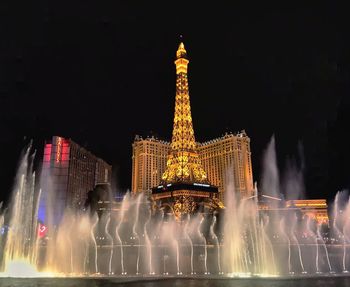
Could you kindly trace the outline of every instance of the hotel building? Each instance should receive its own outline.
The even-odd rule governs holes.
[[[208,179],[211,183],[219,188],[219,199],[224,203],[225,185],[227,176],[227,172],[232,172],[235,185],[235,190],[240,193],[243,197],[252,196],[254,188],[253,182],[251,158],[250,143],[250,139],[244,131],[236,134],[228,133],[221,137],[201,143],[197,143],[198,154],[204,169],[207,173]],[[149,137],[143,138],[137,135],[132,145],[132,192],[143,192],[150,193],[152,187],[158,185],[166,168],[167,157],[170,150],[170,142],[159,140],[153,137]]]
[[[211,183],[215,185],[219,188],[219,197],[222,202],[224,202],[225,187],[227,184],[228,177],[234,180],[235,191],[243,197],[248,197],[253,195],[253,182],[251,158],[250,143],[250,139],[244,131],[239,132],[241,133],[233,134],[226,134],[219,138],[198,144],[199,156],[204,168]],[[231,173],[232,177],[228,174]]]
[[[305,199],[303,200],[290,200],[286,201],[285,206],[290,209],[292,208],[299,209],[303,216],[307,216],[315,220],[320,224],[329,224],[328,209],[326,199]]]
[[[53,136],[51,141],[45,142],[42,170],[42,176],[41,180],[42,194],[39,211],[39,218],[44,221],[46,214],[46,208],[49,201],[53,208],[53,216],[56,223],[61,217],[64,209],[67,207],[78,209],[83,207],[87,197],[88,192],[94,188],[97,183],[110,183],[112,166],[107,163],[76,143],[72,140],[57,136]]]
[[[152,187],[158,185],[161,180],[161,177],[164,172],[166,168],[166,163],[168,154],[170,150],[170,142],[162,141],[152,137],[143,138],[137,135],[132,145],[132,192],[145,192],[149,194]]]

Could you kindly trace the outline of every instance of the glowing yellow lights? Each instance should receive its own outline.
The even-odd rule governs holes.
[[[314,207],[327,207],[327,205],[325,204],[320,204],[314,203],[316,204],[311,203],[309,204],[294,204],[294,206],[299,207],[305,207],[309,206]]]
[[[286,202],[286,207],[289,208],[299,208],[304,215],[306,215],[311,218],[315,219],[319,224],[323,223],[327,223],[329,222],[326,199],[307,199],[305,200],[290,200]]]
[[[177,59],[186,57],[187,53],[184,46],[183,42],[182,41],[179,45],[178,49],[176,53],[176,55]]]
[[[207,176],[200,162],[196,149],[196,145],[192,121],[187,74],[187,66],[189,62],[185,48],[183,43],[180,44],[176,54],[177,59],[175,61],[177,77],[176,86],[175,109],[171,148],[171,153],[168,158],[166,171],[162,174],[162,180],[166,182],[185,181],[207,182]]]
[[[286,207],[293,207],[291,206],[300,207],[315,207],[326,208],[327,206],[326,200],[324,199],[310,199],[306,200],[290,200],[286,202]]]
[[[178,49],[176,53],[177,60],[175,60],[176,68],[176,72],[177,74],[184,73],[182,74],[187,74],[187,66],[189,62],[186,58],[187,57],[187,53],[185,49],[184,44],[181,42]],[[187,75],[183,76],[186,77],[186,76]],[[178,82],[177,85],[178,87]]]
[[[61,137],[57,137],[57,143],[56,141],[57,146],[56,155],[56,162],[59,162],[61,157],[62,143],[62,139]]]
[[[230,273],[226,274],[227,277],[236,278],[252,278],[256,277],[263,278],[273,278],[278,277],[278,274],[268,274],[261,273],[263,274],[256,273],[258,274],[252,273],[246,273],[240,272],[236,272],[234,273]]]
[[[187,73],[187,66],[189,62],[187,59],[180,58],[175,61],[176,67],[176,73],[178,74],[183,73]]]

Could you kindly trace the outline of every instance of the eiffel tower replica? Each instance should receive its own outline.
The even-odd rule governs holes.
[[[176,53],[176,58],[175,62],[176,68],[176,89],[175,108],[171,147],[167,160],[167,166],[165,172],[163,173],[161,183],[156,187],[152,188],[152,193],[151,198],[153,202],[153,209],[163,209],[167,213],[173,213],[176,219],[180,220],[185,215],[199,212],[204,213],[211,213],[218,209],[223,208],[222,204],[218,199],[218,188],[210,184],[200,161],[196,146],[191,113],[188,82],[187,72],[189,60],[183,43],[181,42]]]

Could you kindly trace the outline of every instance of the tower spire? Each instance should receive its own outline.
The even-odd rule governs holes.
[[[187,74],[187,67],[189,62],[184,44],[180,42],[176,55],[175,66],[176,64],[176,86],[175,109],[171,147],[171,151],[168,157],[166,170],[162,177],[163,181],[168,182],[176,182],[180,181],[185,182],[207,182],[207,177],[205,172],[201,165],[197,151],[192,121]]]

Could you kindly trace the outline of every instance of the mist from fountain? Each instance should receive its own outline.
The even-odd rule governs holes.
[[[343,260],[342,258],[343,273],[347,273],[349,272],[347,268],[346,262],[347,256],[347,244],[349,244],[350,240],[349,241],[350,231],[350,199],[348,199],[346,207],[344,214],[345,219],[343,221]]]
[[[90,231],[92,242],[93,242],[94,254],[94,258],[95,274],[99,274],[98,263],[98,252],[97,247],[96,236],[94,231],[97,225],[98,221],[98,218],[95,214],[95,219],[93,225],[91,227],[91,233]]]
[[[36,245],[36,227],[37,225],[36,218],[34,185],[35,181],[35,174],[32,170],[32,166],[33,156],[30,156],[30,146],[26,151],[20,164],[18,170],[16,177],[14,190],[11,201],[10,219],[9,226],[13,226],[13,228],[9,228],[3,251],[4,265],[4,271],[10,273],[14,270],[10,269],[18,263],[22,265],[28,264],[33,266],[36,262]],[[30,276],[27,272],[31,272],[33,275],[38,272],[35,268],[31,268],[23,271]]]
[[[178,241],[175,236],[174,232],[174,228],[171,228],[171,237],[173,238],[172,242],[175,250],[174,249],[176,256],[176,265],[177,275],[181,275],[183,273],[180,270],[180,260],[179,249],[179,245]]]
[[[304,263],[303,262],[301,251],[300,245],[296,235],[295,234],[295,229],[297,221],[297,218],[295,214],[294,214],[292,222],[291,235],[293,239],[296,244],[298,252],[298,256],[300,264],[302,271],[302,273],[305,273]]]
[[[218,270],[219,274],[222,274],[221,267],[221,261],[220,250],[220,246],[218,238],[214,231],[214,228],[216,224],[217,219],[215,215],[214,215],[212,223],[210,226],[210,236],[212,240],[214,240],[216,248],[217,248],[217,258]]]
[[[319,224],[317,227],[317,232],[318,240],[320,240],[324,249],[326,255],[327,263],[329,268],[329,272],[332,272],[332,269],[329,257],[328,249],[327,248],[324,240],[321,234],[320,229],[321,226]]]
[[[291,244],[290,239],[285,230],[286,229],[285,218],[282,218],[280,222],[280,231],[285,239],[287,240],[288,246],[287,244],[288,252],[288,272],[289,274],[293,274],[291,264]]]
[[[312,221],[310,217],[307,217],[306,230],[306,234],[312,238],[314,240],[315,244],[316,252],[315,263],[316,269],[316,273],[319,273],[319,248],[317,235],[313,232],[312,227],[311,228]]]
[[[112,261],[114,250],[114,242],[112,237],[108,230],[109,228],[110,220],[111,222],[110,214],[108,214],[108,217],[105,226],[105,233],[109,240],[109,243],[111,247],[110,250],[109,262],[108,267],[109,272],[107,273],[110,275],[114,274],[114,272],[112,270]]]
[[[280,186],[279,173],[277,163],[277,159],[275,143],[275,138],[273,135],[265,151],[263,158],[263,164],[261,188],[266,194],[273,197],[278,198],[280,194]]]
[[[140,253],[140,238],[136,230],[137,230],[139,217],[140,203],[142,197],[140,196],[138,196],[136,200],[136,215],[134,220],[133,229],[132,228],[133,235],[132,239],[135,240],[135,238],[138,242],[137,246],[138,246],[137,252],[136,271],[136,275],[140,274],[139,273],[139,269]]]
[[[189,237],[188,228],[190,221],[190,214],[187,215],[187,220],[185,225],[184,230],[185,237],[188,241],[190,245],[190,261],[191,275],[196,274],[194,273],[193,256],[193,243],[190,236]]]
[[[41,188],[35,189],[35,174],[33,170],[33,155],[28,148],[25,152],[18,168],[11,201],[7,209],[1,209],[0,218],[3,234],[0,238],[1,266],[2,276],[119,276],[133,275],[144,276],[181,275],[242,276],[267,276],[345,272],[349,263],[347,252],[350,234],[350,202],[346,193],[340,193],[336,196],[333,211],[333,219],[329,227],[336,243],[332,244],[329,235],[325,235],[323,229],[328,228],[308,216],[300,217],[296,208],[291,208],[282,213],[278,208],[278,201],[273,205],[277,209],[273,214],[260,211],[256,195],[251,198],[240,198],[235,189],[233,177],[227,176],[225,199],[225,209],[218,213],[208,214],[188,214],[181,221],[163,209],[155,211],[145,194],[126,194],[116,209],[108,208],[99,214],[90,210],[78,210],[66,209],[60,222],[55,222],[54,196],[50,192],[50,176],[45,173],[46,182],[41,184]],[[268,196],[279,196],[280,187],[274,149],[274,140],[268,150],[268,171],[274,177],[261,185],[265,188],[271,187],[275,191]],[[48,212],[44,223],[47,229],[46,237],[39,237],[39,231],[43,223],[38,221],[38,206],[41,198],[45,198]],[[340,197],[348,199],[340,201]]]
[[[124,256],[123,243],[119,234],[119,231],[121,227],[122,222],[124,221],[124,216],[126,208],[127,210],[127,205],[129,201],[129,194],[127,194],[124,198],[124,199],[121,206],[121,210],[119,215],[118,222],[115,232],[117,241],[118,241],[120,249],[120,264],[122,272],[122,273],[120,274],[125,275],[127,274],[124,267]]]
[[[203,247],[204,251],[204,270],[205,270],[204,274],[208,274],[207,261],[207,243],[205,237],[201,231],[201,227],[204,221],[204,217],[202,217],[198,226],[197,233],[201,241],[202,242],[200,242]]]
[[[147,229],[151,220],[151,212],[149,209],[149,215],[147,220],[144,226],[144,232],[147,249],[147,255],[149,259],[149,273],[150,275],[154,275],[152,260],[152,244],[149,236],[148,233]]]

